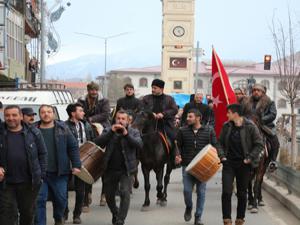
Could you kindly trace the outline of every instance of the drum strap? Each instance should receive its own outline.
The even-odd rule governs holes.
[[[168,154],[170,154],[170,147],[167,140],[165,135],[161,132],[158,132],[166,148]]]

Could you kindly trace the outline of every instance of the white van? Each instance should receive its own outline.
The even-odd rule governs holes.
[[[43,104],[47,104],[53,106],[56,112],[57,119],[65,121],[68,117],[66,110],[67,104],[74,103],[74,99],[69,91],[65,89],[65,85],[60,84],[50,83],[36,84],[35,87],[25,83],[21,83],[18,88],[0,88],[0,100],[4,107],[8,105],[17,105],[21,107],[21,108],[26,107],[31,107],[38,115],[38,111],[39,107]],[[37,116],[36,116],[35,120],[39,120],[39,116]]]

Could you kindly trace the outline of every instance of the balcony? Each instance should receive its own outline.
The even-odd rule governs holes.
[[[30,4],[27,4],[25,8],[25,34],[31,37],[32,38],[36,38],[39,36],[40,32],[40,21],[38,20],[36,14],[37,16],[36,10],[37,12],[36,8],[34,11]]]

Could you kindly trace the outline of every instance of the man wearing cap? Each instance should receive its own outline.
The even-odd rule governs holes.
[[[29,125],[34,123],[34,116],[38,114],[34,112],[32,108],[28,107],[24,107],[26,108],[22,108],[23,120],[25,123],[29,124]]]
[[[110,112],[110,107],[108,99],[102,98],[100,100],[99,93],[99,86],[96,82],[91,82],[87,85],[87,89],[88,93],[84,99],[79,99],[78,102],[83,106],[85,114],[86,119],[90,122],[93,123],[100,123],[104,128],[110,126],[109,120]]]
[[[172,96],[167,95],[163,93],[164,89],[165,81],[158,79],[154,79],[151,85],[152,89],[152,94],[147,95],[143,97],[142,101],[142,105],[143,109],[152,111],[154,116],[158,120],[157,127],[159,131],[165,131],[168,137],[171,141],[172,145],[176,137],[176,134],[174,125],[175,117],[178,111],[177,106]],[[173,158],[172,161],[176,160],[175,159],[174,151],[171,152]]]
[[[266,87],[261,84],[255,84],[252,89],[252,94],[249,98],[245,103],[244,108],[245,112],[250,112],[251,118],[252,120],[256,121],[260,129],[265,135],[268,141],[269,141],[271,145],[270,160],[271,158],[270,169],[271,171],[276,169],[276,164],[275,162],[278,154],[279,148],[279,143],[274,122],[276,118],[277,114],[277,110],[275,104],[266,94]]]

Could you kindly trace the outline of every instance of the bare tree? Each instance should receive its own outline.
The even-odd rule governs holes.
[[[292,129],[291,133],[292,139],[292,152],[291,163],[294,167],[297,159],[296,126],[295,103],[299,101],[300,87],[300,52],[296,51],[296,40],[297,27],[293,23],[291,15],[290,10],[288,10],[288,23],[286,27],[280,20],[275,21],[275,17],[273,17],[271,29],[272,34],[276,52],[276,56],[277,60],[275,63],[275,67],[276,71],[280,76],[280,89],[282,96],[286,99],[289,104],[291,108],[292,122]],[[297,25],[299,26],[299,22]]]

